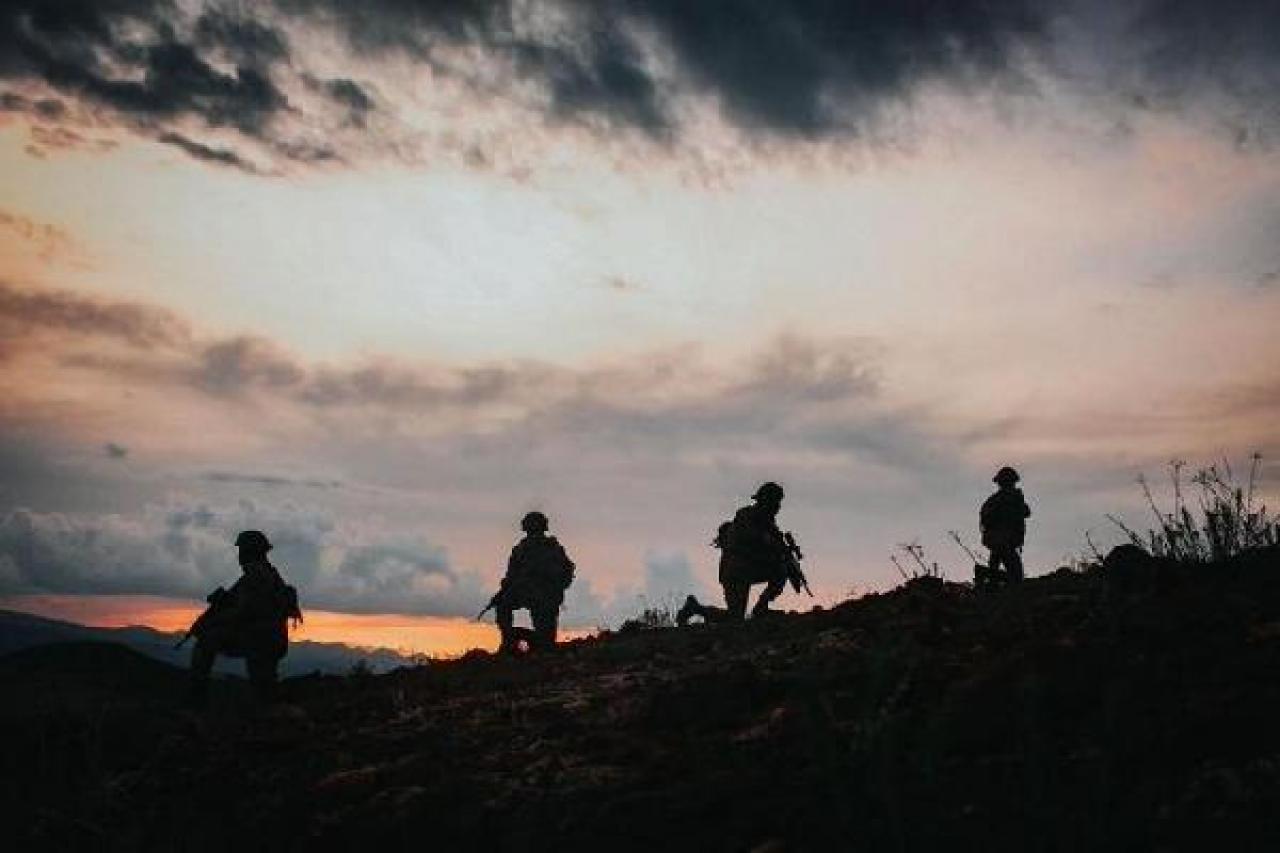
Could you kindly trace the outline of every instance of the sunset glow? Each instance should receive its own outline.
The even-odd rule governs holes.
[[[292,640],[340,644],[366,649],[388,649],[406,655],[455,656],[471,649],[496,650],[499,638],[493,623],[483,624],[471,620],[385,614],[360,615],[307,610],[303,624],[290,629]],[[199,614],[202,608],[192,603],[152,596],[99,596],[21,595],[0,598],[0,608],[26,612],[94,627],[115,628],[141,626],[164,632],[183,632]]]

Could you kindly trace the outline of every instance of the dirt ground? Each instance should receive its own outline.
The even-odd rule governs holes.
[[[382,675],[298,679],[285,683],[283,703],[262,711],[230,687],[201,715],[179,710],[178,681],[140,666],[125,682],[65,676],[59,694],[32,670],[5,678],[3,793],[22,849],[75,850],[727,850],[957,850],[1014,851],[1280,849],[1280,558],[1273,548],[1221,565],[1191,569],[1171,565],[1141,577],[1063,571],[990,594],[927,578],[822,611],[739,625],[635,630],[571,642],[546,655],[512,659],[481,654]]]

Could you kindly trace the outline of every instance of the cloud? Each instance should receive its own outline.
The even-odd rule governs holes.
[[[302,77],[308,87],[323,94],[348,110],[347,124],[364,128],[368,116],[376,107],[375,101],[365,88],[355,81],[345,78],[321,79],[309,74]]]
[[[46,121],[55,121],[64,117],[67,112],[67,107],[62,101],[55,98],[46,98],[32,99],[13,92],[2,92],[0,96],[0,112],[24,113]]]
[[[287,106],[287,100],[257,66],[245,64],[223,72],[201,56],[194,44],[180,40],[170,22],[177,17],[177,9],[163,0],[119,0],[103,3],[72,0],[50,3],[19,0],[6,4],[0,16],[0,43],[9,57],[0,68],[13,77],[34,76],[58,90],[106,106],[143,123],[180,116],[200,117],[211,127],[231,126],[250,136],[261,134],[268,117]]]
[[[0,230],[8,231],[34,246],[39,257],[44,261],[50,261],[56,256],[67,253],[75,249],[76,243],[69,233],[59,227],[50,224],[37,222],[26,217],[0,210]],[[0,281],[0,289],[5,286]]]
[[[1270,104],[1273,120],[1275,116],[1274,92],[1280,81],[1280,59],[1275,50],[1275,40],[1280,31],[1280,6],[1268,0],[1227,0],[1211,4],[1187,0],[1146,0],[1137,4],[1128,29],[1139,47],[1138,62],[1154,97],[1175,96],[1207,88],[1257,104]]]
[[[291,356],[264,339],[245,336],[212,343],[202,348],[198,355],[198,363],[192,375],[195,385],[214,394],[234,394],[253,388],[278,389],[297,384],[303,377],[303,369]]]
[[[136,303],[100,300],[70,291],[42,289],[25,289],[0,281],[0,329],[13,340],[46,332],[93,336],[117,340],[139,349],[179,346],[189,338],[189,327],[175,315],[162,309]]]
[[[309,108],[293,103],[285,90],[302,73],[292,66],[304,58],[293,55],[287,35],[249,8],[209,3],[195,6],[160,0],[56,0],[17,0],[0,8],[0,81],[52,93],[58,97],[30,97],[18,91],[0,94],[0,110],[21,113],[43,123],[32,127],[44,149],[84,146],[83,129],[115,127],[170,145],[203,162],[262,176],[280,171],[256,165],[245,147],[271,160],[310,166],[342,160],[337,151],[315,141],[357,109],[362,115],[373,109],[372,100],[356,103],[363,92],[350,81],[337,82],[326,90],[333,109]]]
[[[565,612],[575,625],[593,627],[618,627],[626,620],[637,616],[645,609],[652,608],[676,610],[688,595],[695,595],[706,603],[716,598],[695,574],[691,562],[683,552],[656,551],[651,549],[643,554],[639,583],[624,583],[608,594],[598,593],[589,576],[580,575],[566,593]]]
[[[343,487],[341,481],[331,479],[309,478],[300,479],[291,477],[263,474],[253,474],[228,471],[210,471],[203,476],[206,481],[217,483],[261,486],[270,488],[287,487],[296,487],[320,489],[337,489]]]
[[[362,54],[397,49],[429,64],[439,72],[463,77],[467,70],[450,64],[449,48],[477,50],[510,69],[513,78],[537,83],[546,94],[552,119],[600,119],[608,126],[633,128],[661,138],[675,127],[678,98],[693,94],[714,97],[731,123],[750,132],[805,137],[857,131],[883,102],[906,98],[924,81],[971,83],[1016,75],[1018,49],[1041,36],[1043,19],[1034,2],[956,2],[944,4],[856,2],[840,4],[803,0],[769,4],[664,0],[548,3],[532,12],[517,2],[409,4],[385,0],[354,5],[325,0],[282,0],[281,7],[296,15],[335,23]]]
[[[231,167],[252,175],[258,175],[262,173],[257,166],[230,149],[212,147],[195,141],[173,131],[167,131],[156,136],[156,142],[176,147],[195,159]]]
[[[237,504],[220,506],[174,503],[149,506],[144,513],[133,516],[47,513],[16,509],[0,515],[0,594],[54,593],[65,594],[144,594],[197,598],[219,585],[228,586],[239,574],[232,542],[239,529],[263,529],[274,544],[272,559],[288,580],[299,587],[304,606],[351,613],[375,612],[451,616],[470,614],[482,604],[486,585],[475,575],[454,569],[445,550],[425,540],[340,522],[329,514],[288,504],[271,508],[244,499]]]
[[[88,145],[84,130],[112,126],[158,140],[204,163],[261,175],[358,163],[364,156],[390,156],[419,164],[424,147],[455,148],[474,168],[491,168],[492,130],[458,121],[445,135],[398,124],[399,98],[373,98],[383,82],[394,93],[406,60],[428,70],[435,84],[425,99],[461,88],[479,110],[505,110],[545,131],[585,128],[599,139],[621,135],[655,144],[650,151],[677,155],[701,144],[708,118],[771,150],[823,140],[876,139],[905,125],[921,93],[1028,95],[1064,87],[1089,94],[1095,108],[1206,110],[1244,144],[1269,137],[1280,125],[1272,94],[1280,80],[1280,63],[1272,46],[1280,15],[1268,0],[1231,0],[1210,6],[1190,0],[1074,0],[1066,4],[1037,0],[910,0],[906,2],[792,0],[770,3],[735,0],[553,0],[532,4],[510,0],[414,3],[398,1],[278,0],[270,4],[175,3],[168,0],[18,0],[0,9],[0,79],[34,91],[0,93],[0,109],[37,121],[46,149]],[[331,49],[335,31],[350,53]]]

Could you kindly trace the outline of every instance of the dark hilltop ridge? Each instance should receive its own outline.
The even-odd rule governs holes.
[[[733,625],[630,629],[567,643],[550,653],[517,660],[480,653],[379,675],[317,676],[284,681],[284,703],[259,711],[230,687],[203,716],[177,710],[181,672],[109,645],[29,650],[3,663],[3,795],[11,836],[22,850],[727,850],[1277,850],[1280,840],[1280,549],[1270,546],[1194,568],[1121,549],[1102,566],[1053,574],[986,594],[932,577],[824,610]],[[24,689],[49,667],[73,679],[86,660],[123,674],[110,699],[51,702],[48,691]]]

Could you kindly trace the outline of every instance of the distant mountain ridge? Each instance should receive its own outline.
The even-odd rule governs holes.
[[[183,668],[189,663],[190,642],[181,649],[173,649],[182,634],[166,632],[143,626],[116,628],[93,627],[12,610],[0,610],[0,656],[43,645],[73,642],[98,642],[119,644],[159,661]],[[281,674],[287,676],[313,674],[345,674],[359,663],[377,673],[414,663],[414,658],[388,649],[365,649],[337,643],[290,642],[289,653],[281,663]],[[243,676],[243,662],[235,659],[220,658],[217,665],[218,672]]]

